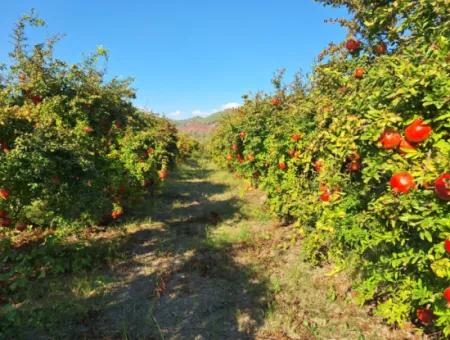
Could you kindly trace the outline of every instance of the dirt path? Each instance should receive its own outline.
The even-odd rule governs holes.
[[[157,200],[150,199],[135,209],[131,219],[126,222],[126,235],[122,246],[123,258],[102,274],[102,290],[94,289],[82,303],[88,310],[83,318],[59,333],[75,339],[307,339],[410,339],[409,333],[387,329],[377,318],[367,316],[367,311],[352,304],[349,283],[338,275],[330,276],[327,268],[312,269],[301,260],[301,245],[290,228],[279,226],[264,209],[264,196],[256,190],[251,190],[240,180],[201,161],[193,162],[182,167],[165,185]]]
[[[249,339],[257,326],[261,325],[267,305],[267,283],[259,280],[251,266],[240,264],[234,256],[244,244],[239,239],[248,237],[244,224],[265,222],[246,213],[258,212],[262,197],[254,196],[252,202],[241,197],[239,187],[230,187],[222,173],[200,167],[196,162],[182,168],[164,187],[160,197],[152,205],[148,202],[135,210],[134,221],[129,223],[126,244],[126,259],[109,274],[114,277],[102,302],[107,307],[96,314],[95,321],[87,326],[84,334],[88,337],[178,339]],[[217,233],[218,225],[222,231]],[[231,229],[224,233],[225,228]]]

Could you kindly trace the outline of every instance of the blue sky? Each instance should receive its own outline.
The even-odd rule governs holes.
[[[33,39],[55,33],[67,34],[56,49],[57,56],[70,62],[76,62],[100,45],[106,47],[110,53],[107,73],[112,76],[135,78],[133,86],[137,91],[136,105],[149,108],[173,118],[183,118],[198,114],[204,115],[240,102],[243,94],[272,89],[270,81],[276,69],[286,68],[289,77],[299,70],[309,72],[316,56],[331,41],[338,42],[345,38],[345,31],[337,25],[323,23],[326,18],[345,16],[345,11],[323,6],[311,0],[229,0],[218,1],[206,0],[131,0],[127,1],[95,0],[15,0],[2,2],[0,14],[0,62],[7,62],[7,54],[12,49],[10,34],[18,17],[34,8],[49,26],[32,35]]]

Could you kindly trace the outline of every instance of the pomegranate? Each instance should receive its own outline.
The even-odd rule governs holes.
[[[428,125],[424,123],[422,118],[419,118],[409,125],[405,130],[405,136],[408,141],[414,143],[418,143],[422,142],[428,138],[432,131],[432,128]]]
[[[353,53],[359,50],[361,46],[361,42],[353,38],[349,38],[345,44],[345,48],[351,53]]]
[[[384,149],[393,149],[397,147],[400,143],[402,138],[400,134],[396,131],[392,129],[387,129],[381,134],[380,139],[380,141]]]
[[[365,72],[364,68],[360,67],[357,67],[354,72],[354,77],[359,79],[363,77],[365,73]]]
[[[390,184],[394,192],[408,193],[406,192],[408,192],[415,187],[415,184],[414,179],[410,173],[406,172],[402,172],[394,174],[391,178],[390,183]]]
[[[422,308],[418,308],[416,312],[417,317],[424,325],[428,325],[432,323],[434,317],[433,313],[430,309]]]
[[[450,173],[446,173],[442,175],[437,179],[436,180],[434,184],[436,194],[439,198],[443,200],[448,201],[450,200]]]

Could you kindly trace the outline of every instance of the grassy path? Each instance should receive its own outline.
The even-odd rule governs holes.
[[[301,260],[301,245],[289,228],[279,226],[264,209],[264,196],[258,191],[249,189],[241,180],[202,161],[192,162],[181,167],[164,186],[157,200],[148,199],[131,214],[121,231],[107,231],[103,237],[120,239],[120,261],[115,261],[107,268],[98,268],[86,277],[68,278],[62,287],[73,294],[63,297],[47,296],[45,301],[58,319],[51,327],[51,338],[100,339],[344,339],[403,339],[411,337],[406,332],[390,330],[374,317],[367,317],[367,311],[351,303],[350,283],[344,277],[330,276],[327,268],[312,269]],[[31,332],[25,338],[48,338],[47,334]],[[63,315],[57,316],[58,305],[66,305]]]

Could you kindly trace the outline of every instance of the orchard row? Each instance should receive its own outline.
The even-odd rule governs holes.
[[[106,224],[121,217],[129,206],[137,203],[166,177],[178,153],[176,129],[166,120],[149,113],[141,112],[132,105],[134,94],[128,81],[117,80],[105,81],[103,72],[97,66],[99,61],[106,56],[102,49],[80,64],[70,65],[53,57],[53,41],[28,48],[24,34],[27,23],[38,27],[44,22],[32,16],[21,19],[14,33],[15,46],[11,55],[14,61],[10,67],[4,69],[0,83],[0,231],[14,228],[21,232],[30,226],[53,227],[99,224]]]
[[[313,263],[332,262],[338,271],[344,269],[355,273],[354,288],[359,301],[376,305],[375,312],[391,324],[403,325],[411,321],[432,331],[450,335],[450,118],[449,40],[448,12],[444,1],[420,2],[388,1],[381,4],[377,2],[345,2],[354,19],[338,21],[350,29],[348,39],[338,45],[332,44],[322,52],[308,82],[299,77],[290,85],[283,85],[281,75],[273,79],[275,94],[260,93],[252,98],[245,96],[243,107],[223,118],[213,139],[211,152],[219,163],[249,180],[267,192],[269,207],[285,222],[293,225],[303,240],[302,247]],[[338,6],[342,1],[327,0],[322,2]]]

